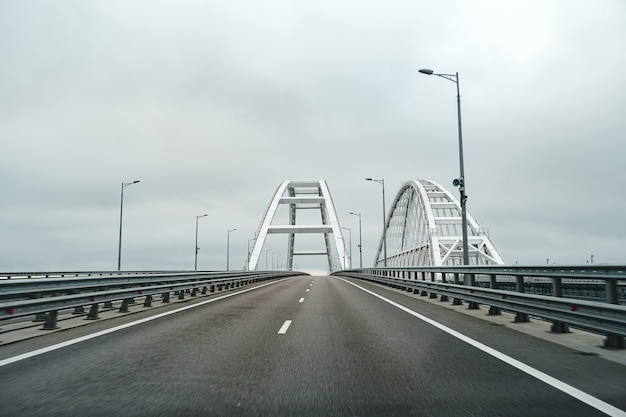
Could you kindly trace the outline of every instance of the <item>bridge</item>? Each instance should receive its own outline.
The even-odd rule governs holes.
[[[626,267],[597,265],[522,267],[505,265],[495,246],[470,214],[467,221],[471,265],[462,265],[458,200],[433,181],[417,180],[404,183],[390,206],[373,267],[348,269],[344,237],[327,183],[321,181],[286,181],[278,186],[261,220],[245,271],[97,271],[0,273],[0,415],[74,416],[231,415],[392,415],[446,416],[450,415],[511,416],[626,416],[626,291]],[[288,261],[285,271],[263,271],[259,263],[268,235],[284,235]],[[331,276],[313,276],[292,269],[294,257],[319,256],[327,258]],[[381,267],[383,241],[387,240],[387,267]]]
[[[386,239],[388,245],[387,266],[425,266],[462,265],[461,207],[459,201],[447,190],[436,182],[425,180],[412,180],[404,183],[393,201],[375,257],[375,266],[382,267],[384,262],[383,243]],[[280,233],[287,235],[287,269],[291,270],[295,256],[321,255],[327,257],[330,272],[346,269],[348,264],[345,241],[337,212],[325,180],[313,181],[284,181],[276,190],[266,210],[256,234],[252,251],[248,261],[248,270],[257,270],[268,234]],[[502,265],[504,261],[488,236],[473,216],[468,214],[469,265]],[[304,234],[316,234],[323,237],[323,244],[316,248],[298,251],[294,250],[296,238]],[[301,221],[301,214],[306,211],[314,211],[319,217],[306,217]],[[289,207],[281,213],[280,206]]]

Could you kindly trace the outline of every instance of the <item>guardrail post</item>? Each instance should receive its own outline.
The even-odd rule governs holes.
[[[128,307],[129,303],[129,299],[124,299],[122,302],[122,303],[118,312],[123,313],[127,312],[129,311]]]
[[[165,303],[169,303],[170,301],[170,294],[169,292],[166,292],[162,293],[162,302]]]
[[[102,307],[107,308],[113,308],[113,305],[111,301],[105,301],[104,306]]]
[[[183,290],[181,289],[178,293],[178,299],[180,300],[184,300],[185,290]]]
[[[97,303],[95,303],[91,305],[89,312],[86,317],[85,319],[88,320],[94,320],[98,319],[98,314],[99,304]]]
[[[143,306],[146,307],[152,307],[152,296],[150,295],[146,295],[145,300]]]
[[[563,297],[562,279],[561,277],[552,277],[552,295],[556,297]],[[569,326],[565,322],[559,321],[552,321],[551,332],[556,333],[569,333]]]
[[[621,349],[626,348],[626,344],[624,335],[614,334],[607,334],[604,342],[604,346],[610,348],[617,348]],[[607,302],[611,304],[618,304],[617,280],[605,280],[605,285],[607,297]]]
[[[76,315],[80,314],[84,314],[85,312],[85,310],[83,306],[77,306],[79,307],[75,307],[72,314],[76,314]]]
[[[495,315],[501,315],[501,311],[500,307],[490,306],[489,310],[488,315],[492,316]],[[497,279],[497,275],[495,274],[490,274],[490,288],[492,289],[496,289]]]
[[[524,286],[524,276],[516,276],[516,291],[522,293],[526,292],[525,291]],[[517,312],[515,318],[514,322],[519,323],[530,322],[529,318],[527,313],[525,313]]]
[[[42,329],[45,330],[53,330],[57,328],[57,321],[58,313],[57,309],[52,311],[48,312],[46,321],[45,322]]]

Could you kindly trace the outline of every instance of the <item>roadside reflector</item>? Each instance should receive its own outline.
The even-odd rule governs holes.
[[[14,309],[12,307],[8,307],[10,308],[7,308],[7,313],[11,315],[14,313]]]
[[[89,298],[91,302],[94,302],[95,300],[95,296],[90,296],[90,298]]]
[[[577,310],[577,306],[575,305],[571,305],[571,311],[575,311]]]

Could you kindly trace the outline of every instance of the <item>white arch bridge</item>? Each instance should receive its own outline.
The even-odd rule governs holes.
[[[387,267],[463,265],[463,257],[461,208],[458,200],[441,185],[429,180],[409,180],[402,185],[395,198],[389,211],[376,253],[374,267],[382,267],[384,263],[383,245],[385,233],[387,242]],[[248,262],[248,270],[258,270],[259,261],[269,234],[279,233],[287,235],[287,269],[292,270],[294,256],[321,255],[327,257],[330,272],[346,269],[349,263],[341,225],[325,180],[313,181],[284,181],[277,189],[261,221]],[[469,212],[467,218],[469,265],[495,265],[505,263],[485,231]],[[295,250],[296,234],[317,234],[323,236],[321,247],[304,250]],[[281,224],[278,219],[281,205],[287,206],[286,221]],[[304,211],[318,213],[319,217],[297,215]]]

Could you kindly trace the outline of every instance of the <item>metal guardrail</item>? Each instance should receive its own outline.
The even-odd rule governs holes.
[[[478,308],[479,304],[490,306],[489,314],[498,315],[503,310],[516,313],[516,322],[529,321],[529,315],[552,321],[552,332],[569,332],[569,325],[606,335],[605,347],[626,348],[626,305],[618,304],[626,297],[626,266],[603,266],[531,267],[474,266],[454,267],[376,268],[356,269],[336,272],[332,275],[348,276],[398,288],[434,298],[440,297],[445,302],[451,297],[456,305],[466,301],[471,309]],[[569,287],[576,287],[579,292],[581,286],[602,286],[604,298],[599,301],[573,296],[570,288],[568,295],[563,292]]]
[[[142,271],[114,271],[107,270],[103,271],[64,271],[60,272],[56,271],[50,271],[46,272],[42,271],[28,272],[0,272],[0,280],[27,278],[31,279],[40,278],[69,277],[94,276],[132,275],[142,275],[174,273],[189,273],[189,270],[164,270]],[[215,272],[213,271],[193,271],[196,272]]]
[[[0,320],[31,315],[45,315],[44,329],[54,329],[57,325],[58,310],[74,308],[79,309],[90,306],[87,318],[96,320],[100,303],[110,308],[112,302],[122,300],[121,311],[127,310],[129,304],[135,297],[145,297],[144,306],[151,306],[152,296],[161,294],[163,302],[169,302],[170,292],[174,292],[181,300],[188,291],[193,297],[199,292],[205,293],[247,285],[252,283],[276,278],[308,274],[296,271],[272,271],[192,272],[183,272],[155,273],[144,271],[140,273],[125,274],[98,272],[97,277],[90,273],[81,273],[77,276],[67,277],[76,273],[47,273],[49,278],[27,279],[8,279],[0,281]],[[41,276],[40,272],[30,276]]]

